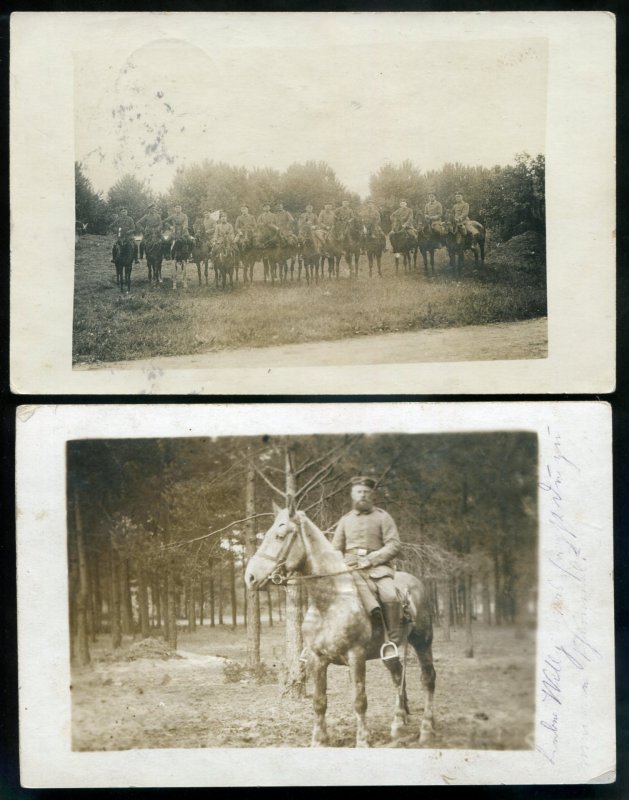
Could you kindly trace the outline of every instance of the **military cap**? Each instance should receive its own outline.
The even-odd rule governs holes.
[[[369,477],[365,476],[355,476],[351,478],[351,486],[362,485],[366,486],[371,489],[375,488],[376,484],[375,480]]]
[[[208,215],[212,213],[213,213],[213,211],[210,207],[206,207],[204,210],[204,215]]]
[[[122,212],[122,211],[126,211],[128,210],[126,205],[123,205],[119,207],[119,211]]]
[[[455,196],[457,195],[461,195],[462,197],[462,191],[458,190],[455,192]]]
[[[156,203],[153,202],[148,205],[147,210],[149,210],[156,207]]]

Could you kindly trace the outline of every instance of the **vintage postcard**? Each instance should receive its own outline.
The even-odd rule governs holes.
[[[615,781],[615,738],[611,417],[609,405],[597,403],[195,405],[20,407],[17,416],[18,592],[21,780],[27,787],[57,787],[602,783]]]
[[[16,393],[296,394],[608,392],[615,386],[615,314],[614,15],[602,12],[424,13],[93,13],[12,15],[11,76],[12,293],[11,382]]]

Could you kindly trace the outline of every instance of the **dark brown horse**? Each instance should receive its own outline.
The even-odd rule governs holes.
[[[117,239],[113,248],[113,258],[116,270],[116,281],[122,293],[126,289],[129,294],[132,268],[134,259],[134,244],[123,232],[119,227]]]
[[[260,589],[268,583],[308,582],[309,607],[303,623],[303,633],[308,653],[308,660],[314,683],[314,710],[316,716],[312,738],[312,746],[326,746],[327,669],[330,664],[349,666],[354,692],[354,706],[357,727],[356,747],[369,747],[366,719],[367,699],[365,688],[366,661],[377,657],[383,639],[372,629],[371,620],[362,603],[350,568],[314,523],[303,512],[275,507],[276,517],[256,554],[250,560],[245,571],[245,584],[250,589]],[[433,708],[435,677],[432,655],[432,625],[428,595],[422,583],[409,573],[397,572],[395,579],[409,619],[403,630],[402,661],[405,666],[407,643],[414,649],[419,660],[425,696],[424,714],[420,728],[420,742],[426,743],[434,733]],[[384,661],[398,690],[390,735],[397,737],[407,723],[408,710],[405,681],[405,668],[398,658]]]
[[[382,254],[386,246],[386,238],[383,232],[377,230],[373,224],[363,224],[361,230],[361,245],[367,256],[369,268],[369,276],[372,277],[373,267],[377,265],[378,275],[382,278],[381,265]]]
[[[475,260],[475,267],[484,266],[485,238],[485,229],[482,224],[474,220],[470,220],[466,223],[455,221],[451,211],[447,216],[446,226],[448,233],[448,249],[450,257],[450,263],[455,276],[461,276],[463,272],[465,251],[469,250],[473,252]]]
[[[389,234],[389,238],[395,257],[395,262],[396,276],[398,273],[400,259],[402,257],[404,272],[409,272],[416,267],[416,255],[418,242],[416,232],[412,229],[408,227],[404,227],[399,230],[392,230]]]
[[[203,232],[195,235],[192,247],[191,256],[192,260],[197,267],[199,287],[202,285],[202,267],[204,272],[205,284],[208,285],[208,281],[209,263],[211,255],[210,245],[206,234]]]
[[[147,263],[149,284],[156,283],[162,284],[161,270],[162,272],[162,263],[164,256],[165,242],[163,236],[159,233],[149,233],[144,236],[143,243]]]

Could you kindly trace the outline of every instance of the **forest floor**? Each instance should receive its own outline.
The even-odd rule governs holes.
[[[277,681],[284,655],[284,628],[282,623],[270,627],[263,625],[260,654],[267,669],[262,682],[256,681],[239,668],[245,664],[246,640],[244,628],[201,626],[194,632],[180,631],[177,653],[169,653],[162,640],[125,641],[120,651],[110,651],[108,636],[101,636],[92,646],[92,665],[72,670],[72,749],[90,751],[146,748],[245,747],[309,747],[313,720],[311,680],[307,680],[307,695],[302,701],[282,697]],[[443,632],[437,627],[433,649],[437,679],[435,702],[436,736],[429,746],[437,748],[516,750],[532,748],[535,704],[535,633],[507,627],[489,628],[478,623],[474,629],[474,658],[464,658],[464,630],[452,630],[451,641],[443,641]],[[393,715],[394,691],[388,672],[379,661],[371,661],[367,668],[368,720],[372,747],[392,747],[389,730]],[[355,731],[348,668],[331,666],[328,672],[328,725],[331,747],[353,747]],[[416,749],[423,705],[419,666],[410,653],[407,671],[410,712],[408,731],[395,745]]]
[[[546,316],[545,260],[544,245],[532,234],[525,234],[489,249],[484,269],[473,270],[469,253],[463,278],[453,279],[445,251],[436,253],[436,276],[426,277],[422,266],[405,275],[402,266],[396,276],[393,253],[384,253],[382,265],[383,277],[369,278],[366,256],[362,256],[359,277],[352,279],[343,260],[339,279],[324,279],[309,287],[304,280],[272,285],[262,281],[262,264],[255,265],[254,284],[237,283],[232,290],[216,290],[211,269],[209,285],[199,285],[195,264],[187,264],[188,289],[173,291],[171,278],[173,265],[169,260],[163,264],[164,283],[156,287],[148,284],[145,260],[133,268],[130,295],[122,295],[115,282],[115,271],[111,262],[111,237],[88,235],[78,238],[75,253],[73,360],[74,365],[98,364],[149,358],[225,352],[245,348],[262,348],[311,342],[330,342],[357,337],[538,319]],[[522,357],[541,357],[536,353]]]

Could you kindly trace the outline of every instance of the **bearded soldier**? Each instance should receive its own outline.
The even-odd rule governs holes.
[[[375,481],[369,477],[358,476],[351,479],[352,510],[340,519],[332,540],[333,547],[343,553],[346,564],[364,569],[364,574],[374,581],[381,605],[381,609],[370,594],[363,589],[360,593],[372,615],[383,615],[388,639],[396,645],[395,652],[400,641],[401,607],[394,582],[394,570],[390,563],[401,551],[401,542],[395,522],[387,512],[373,504]]]

